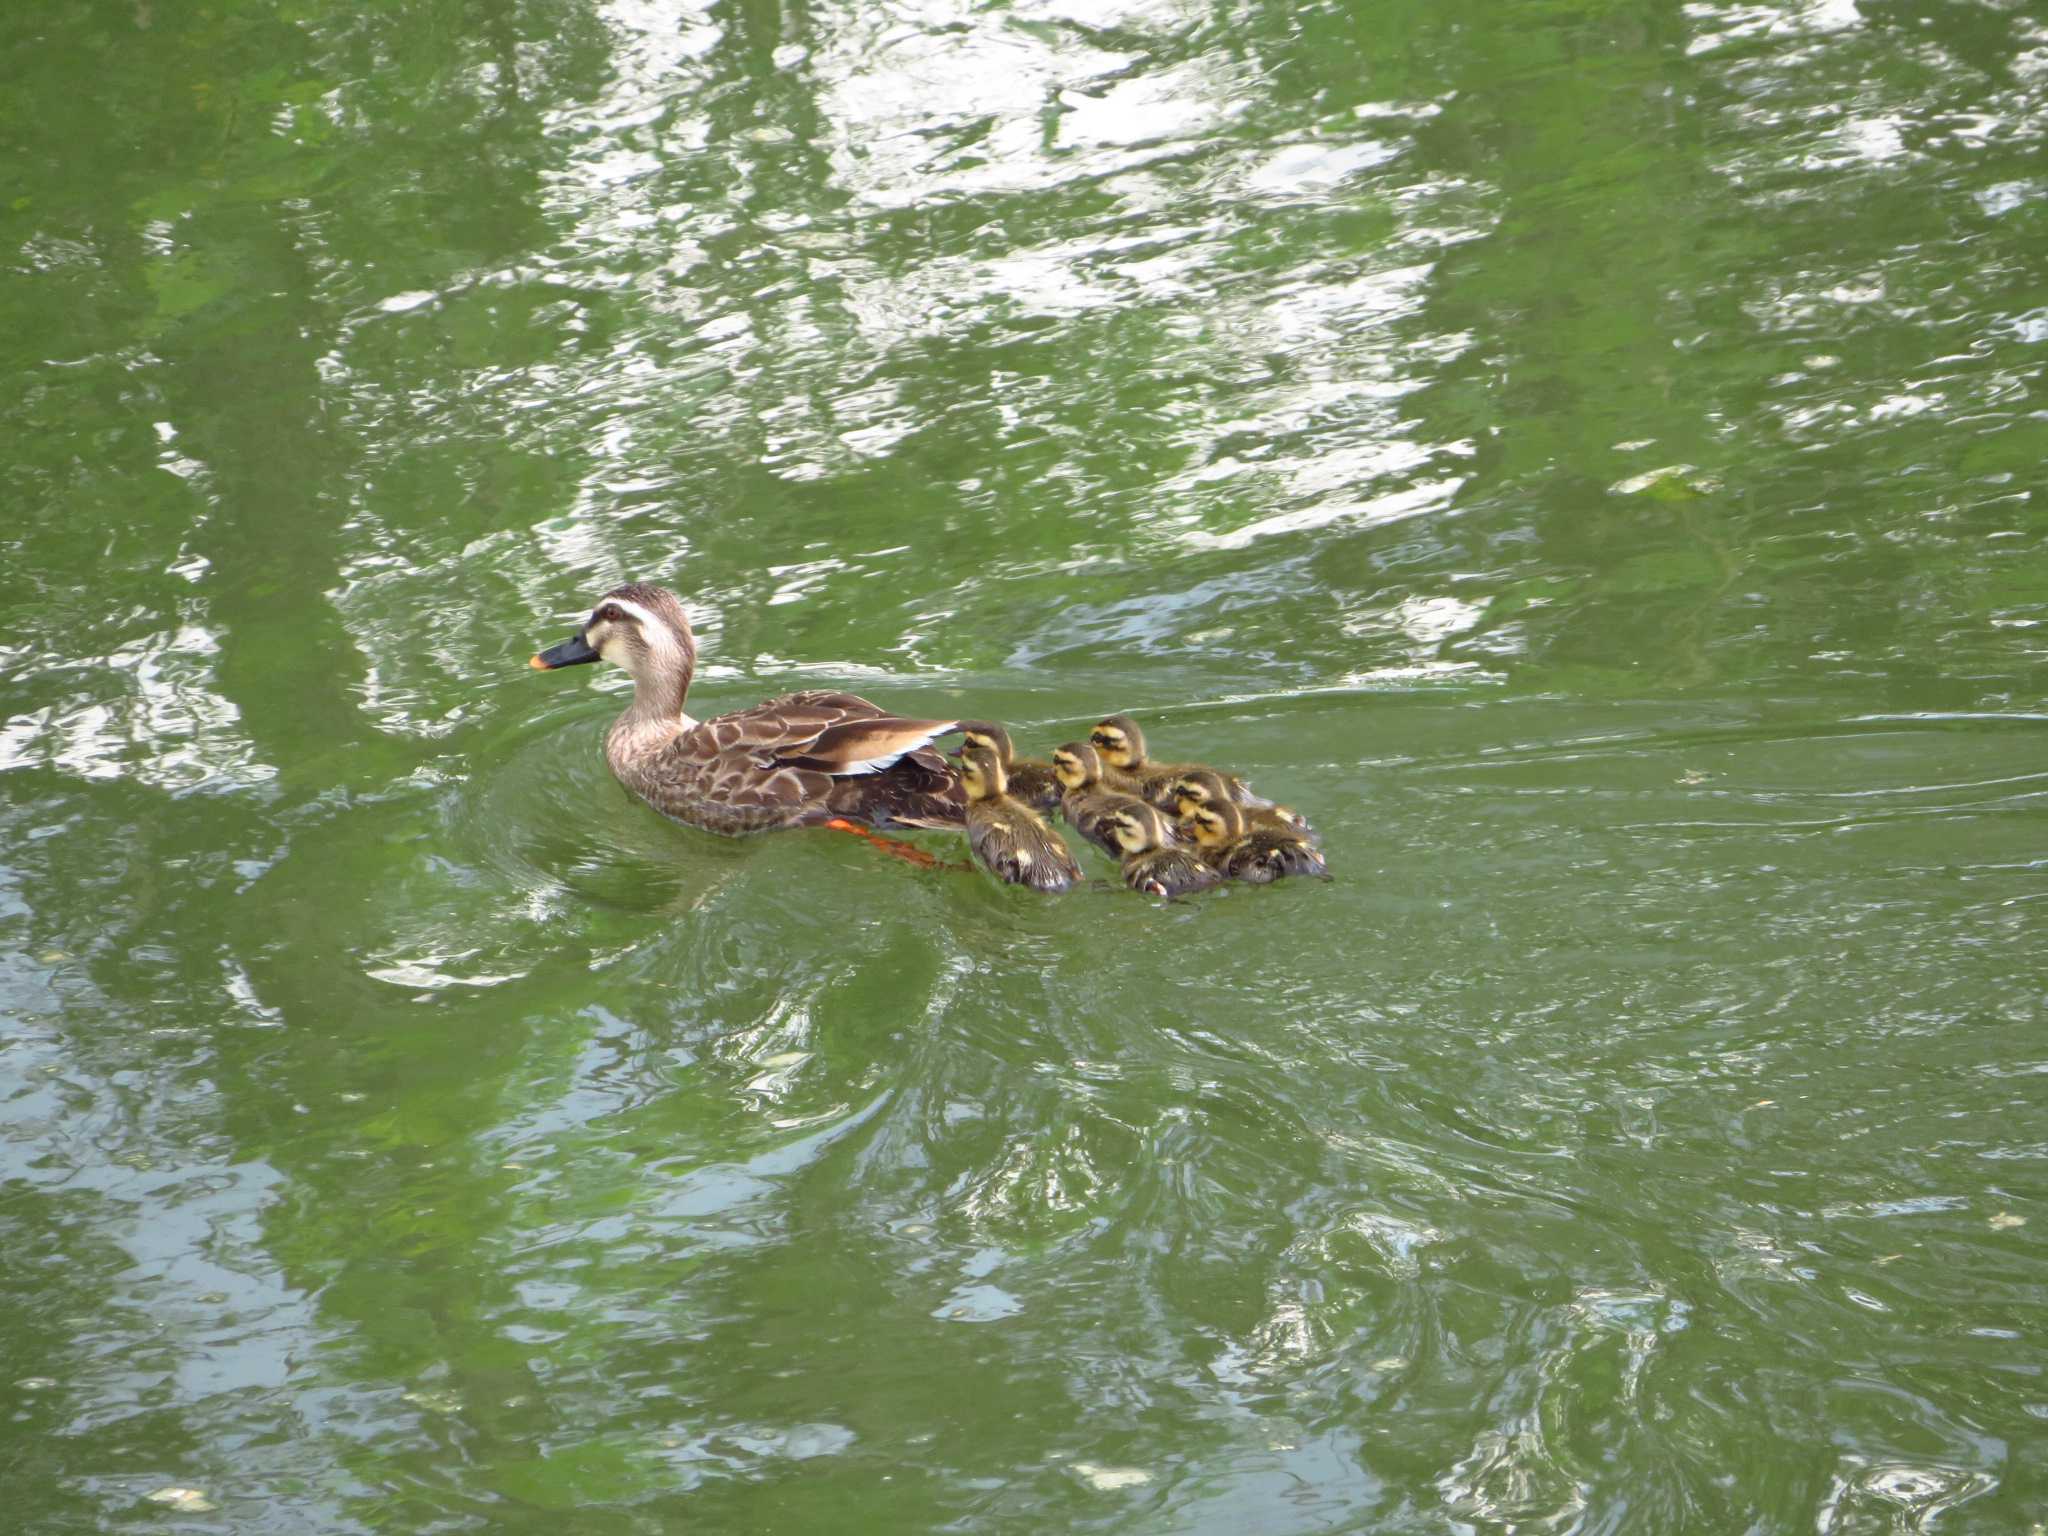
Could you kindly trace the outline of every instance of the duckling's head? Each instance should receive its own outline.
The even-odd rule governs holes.
[[[1007,786],[1007,776],[1000,760],[991,747],[970,745],[962,748],[960,756],[960,776],[969,801],[993,799],[1005,793]]]
[[[1056,777],[1063,787],[1070,790],[1083,790],[1097,783],[1101,778],[1103,763],[1095,748],[1087,743],[1072,742],[1055,749],[1052,756],[1053,769]]]
[[[529,665],[543,671],[605,659],[624,668],[641,684],[680,678],[686,688],[696,657],[695,639],[680,601],[666,588],[638,582],[621,585],[604,594],[576,636],[534,656]]]
[[[1164,846],[1170,838],[1163,815],[1152,806],[1132,796],[1127,802],[1119,805],[1111,817],[1111,830],[1117,842],[1128,855],[1142,854]]]
[[[1194,810],[1203,805],[1231,799],[1220,776],[1212,770],[1198,769],[1183,774],[1172,784],[1172,795],[1178,815],[1184,819],[1191,817]]]
[[[963,740],[962,753],[967,748],[982,747],[993,751],[999,762],[1007,769],[1013,760],[1014,750],[1012,740],[1007,730],[1001,725],[989,722],[974,721],[960,723]]]
[[[1245,835],[1246,825],[1241,808],[1227,798],[1197,806],[1191,814],[1188,823],[1199,846],[1205,849],[1217,849],[1238,841]]]
[[[1114,715],[1099,722],[1091,731],[1090,742],[1098,749],[1104,762],[1118,769],[1136,772],[1145,762],[1146,746],[1142,731],[1130,716]]]

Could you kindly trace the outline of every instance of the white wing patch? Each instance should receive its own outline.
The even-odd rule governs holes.
[[[856,760],[844,766],[829,770],[834,777],[864,776],[884,771],[905,757],[929,747],[946,731],[940,729],[908,743],[897,750],[865,759]],[[953,729],[952,723],[948,723],[946,730]]]
[[[864,776],[881,772],[892,766],[904,756],[919,748],[913,747],[901,751],[873,758],[857,761],[830,771],[832,777]]]

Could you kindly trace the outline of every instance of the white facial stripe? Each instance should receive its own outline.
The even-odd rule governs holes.
[[[622,598],[607,598],[599,605],[600,609],[606,606],[614,607],[640,624],[644,633],[659,632],[664,626],[654,614],[638,603]]]

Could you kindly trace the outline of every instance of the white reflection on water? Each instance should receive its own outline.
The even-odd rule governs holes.
[[[1134,56],[1102,51],[1070,32],[1015,25],[1004,12],[976,12],[965,5],[929,0],[921,6],[901,5],[864,16],[823,42],[817,51],[820,108],[834,125],[830,153],[835,180],[873,208],[920,207],[936,198],[1030,190],[1136,163],[1119,140],[1061,156],[1048,122],[1064,91],[1081,88],[1135,62]],[[1186,107],[1176,117],[1193,133],[1205,113]],[[1094,120],[1105,127],[1120,115],[1110,106]]]
[[[1435,456],[1466,445],[1416,446],[1406,464],[1385,457],[1395,424],[1382,404],[1412,388],[1417,365],[1454,357],[1469,338],[1390,333],[1419,310],[1437,250],[1480,232],[1464,207],[1445,217],[1448,182],[1376,185],[1440,104],[1383,102],[1278,139],[1245,126],[1266,93],[1256,62],[1221,51],[1148,53],[1101,45],[1104,34],[1009,11],[925,1],[804,19],[804,42],[782,44],[757,128],[736,134],[709,114],[674,113],[730,39],[704,8],[666,4],[608,4],[614,69],[596,99],[556,110],[547,129],[567,150],[549,185],[569,264],[544,280],[634,288],[636,306],[695,324],[679,357],[673,330],[621,333],[609,354],[505,379],[503,388],[544,418],[571,408],[590,423],[574,521],[614,523],[676,491],[672,425],[644,433],[631,425],[659,397],[696,417],[693,431],[751,437],[757,460],[786,482],[818,481],[893,455],[930,424],[926,406],[901,398],[897,367],[920,368],[923,345],[1025,315],[1161,327],[1160,370],[1225,381],[1264,351],[1288,357],[1288,377],[1261,388],[1190,391],[1161,417],[1200,477],[1211,446],[1229,433],[1315,431],[1244,470],[1237,529],[1199,527],[1219,547],[1349,521],[1362,526],[1443,506],[1462,482],[1439,474],[1413,485]],[[982,200],[1087,183],[1109,197],[1095,227],[1043,242],[927,248],[914,260],[878,260],[859,223],[879,211]],[[1317,260],[1271,282],[1240,284],[1234,240],[1254,207],[1359,208],[1378,195],[1397,213],[1389,250],[1406,259],[1379,272]],[[764,206],[749,190],[783,156],[820,151],[853,207]],[[969,401],[1019,436],[1059,389],[1069,408],[1099,382],[991,378]],[[675,198],[676,171],[703,153],[716,154],[741,182],[717,200]],[[751,282],[721,245],[747,219],[746,267],[802,274],[799,282]],[[1130,7],[1133,23],[1178,29],[1186,19],[1174,5]],[[817,113],[798,133],[774,118],[799,98]],[[1345,444],[1372,441],[1373,465],[1346,465]],[[846,319],[863,345],[847,347]]]
[[[1384,525],[1448,507],[1464,480],[1458,476],[1424,483],[1364,501],[1340,500],[1265,517],[1225,535],[1197,532],[1187,535],[1188,542],[1207,548],[1240,549],[1262,537],[1317,528],[1344,521],[1361,528]]]
[[[1566,1472],[1545,1442],[1540,1416],[1533,1412],[1505,1430],[1487,1428],[1479,1434],[1470,1452],[1438,1480],[1437,1486],[1450,1510],[1468,1518],[1499,1523],[1507,1530],[1559,1530],[1573,1526],[1588,1508],[1587,1486]]]
[[[1688,55],[1706,54],[1732,43],[1771,37],[1816,36],[1853,29],[1863,25],[1863,16],[1855,0],[1795,0],[1789,4],[1731,4],[1691,3],[1683,7],[1686,18],[1701,29],[1687,45]]]
[[[220,646],[213,630],[195,622],[126,642],[103,656],[72,660],[67,666],[89,672],[91,683],[73,693],[73,702],[16,716],[0,725],[0,770],[41,765],[87,779],[124,778],[168,790],[239,787],[270,780],[278,770],[261,760],[241,729],[239,709],[218,690],[213,670]]]
[[[1997,1479],[1988,1473],[1951,1466],[1875,1461],[1857,1454],[1844,1454],[1816,1513],[1815,1529],[1823,1536],[1872,1530],[1919,1532],[1932,1530],[1940,1515],[1997,1486]]]

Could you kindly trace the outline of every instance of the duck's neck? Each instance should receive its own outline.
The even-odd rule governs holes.
[[[696,723],[685,713],[686,698],[693,677],[696,657],[693,636],[663,637],[668,642],[633,670],[635,686],[632,702],[614,726],[614,731],[637,735],[686,730]]]
[[[686,697],[692,674],[687,670],[677,675],[655,678],[637,678],[632,702],[625,715],[638,725],[691,723],[685,711]]]

